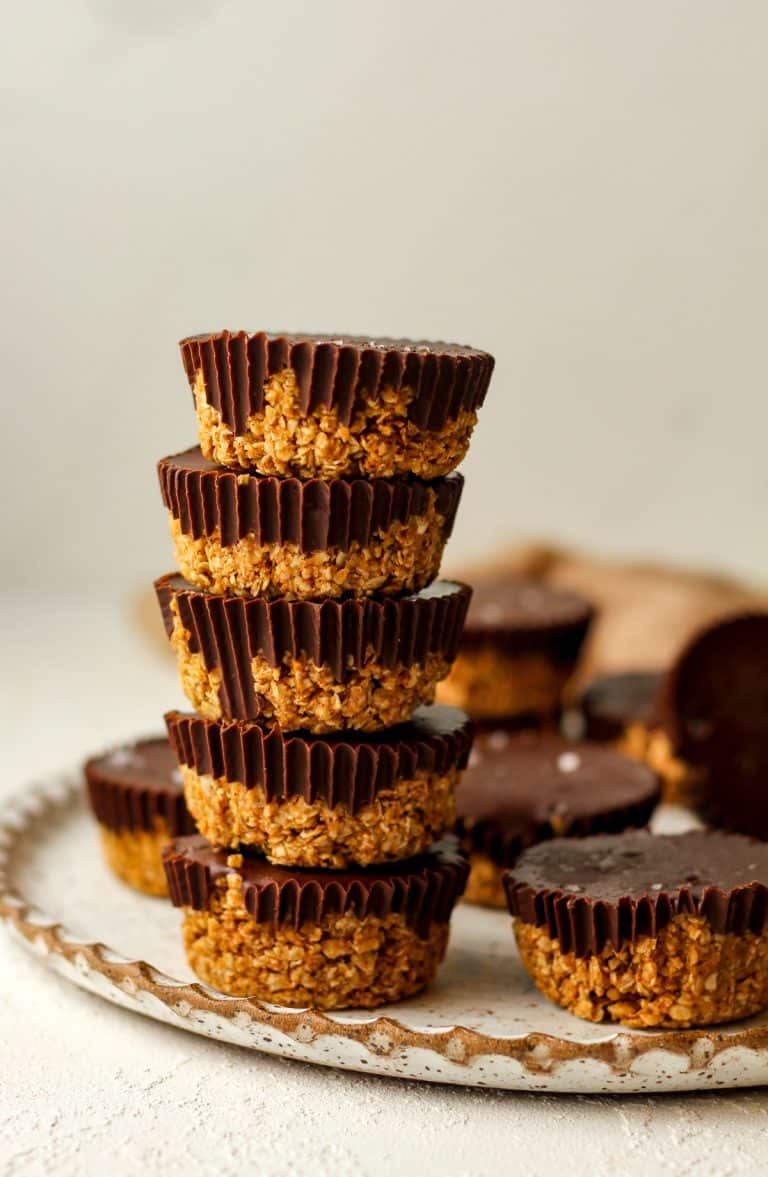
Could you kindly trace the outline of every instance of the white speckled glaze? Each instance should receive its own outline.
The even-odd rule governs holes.
[[[165,902],[138,895],[114,879],[102,861],[94,828],[82,802],[78,777],[62,776],[31,787],[7,804],[0,819],[0,917],[19,941],[65,977],[96,994],[136,1012],[224,1042],[318,1064],[420,1080],[533,1091],[588,1092],[660,1092],[768,1084],[768,1015],[728,1026],[680,1032],[629,1031],[582,1022],[547,1002],[532,987],[518,960],[506,915],[462,905],[455,916],[450,950],[437,982],[422,996],[370,1013],[329,1014],[272,1007],[256,1001],[224,997],[196,982],[184,959],[178,930],[179,914]],[[677,813],[663,818],[665,829],[690,819]]]

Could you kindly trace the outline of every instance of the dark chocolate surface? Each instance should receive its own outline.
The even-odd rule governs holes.
[[[581,837],[600,832],[613,832],[647,824],[661,794],[658,776],[645,765],[625,757],[601,745],[563,740],[555,736],[529,734],[511,735],[501,731],[477,737],[467,769],[456,792],[460,827],[472,848],[504,866],[509,866],[524,847],[558,834]]]
[[[361,918],[371,914],[383,918],[392,913],[400,913],[423,937],[433,922],[446,923],[465,886],[468,866],[452,837],[435,846],[430,853],[391,865],[354,870],[326,871],[276,866],[253,854],[243,855],[243,866],[227,866],[228,851],[216,852],[205,839],[198,835],[177,840],[163,854],[171,901],[176,905],[206,910],[217,879],[235,872],[242,881],[244,905],[256,922],[298,926],[305,922],[317,922],[328,916],[351,912]]]
[[[506,578],[486,581],[473,586],[473,594],[462,645],[464,649],[495,648],[507,656],[537,652],[564,664],[575,662],[588,631],[594,612],[590,603],[575,594],[556,591],[536,581]]]
[[[599,951],[607,941],[618,947],[646,935],[655,935],[678,913],[702,914],[717,933],[763,932],[768,918],[768,845],[739,835],[715,831],[696,831],[678,835],[653,835],[643,831],[632,832],[581,839],[559,839],[526,849],[505,880],[511,912],[525,922],[547,927],[550,935],[560,940],[563,951],[573,951],[581,957]]]
[[[204,374],[207,402],[221,413],[223,421],[239,434],[245,430],[248,417],[264,409],[264,383],[272,376],[290,367],[296,374],[301,412],[305,413],[321,407],[334,408],[343,424],[349,424],[356,407],[385,387],[412,389],[413,397],[408,408],[408,418],[423,430],[438,430],[462,412],[478,409],[483,403],[494,366],[493,357],[483,351],[454,344],[338,336],[225,331],[188,337],[180,342],[183,364],[191,387],[199,370]]]
[[[332,549],[348,551],[354,542],[365,548],[373,537],[397,523],[404,523],[425,513],[432,502],[443,519],[445,539],[451,534],[463,486],[463,477],[456,473],[430,481],[412,478],[390,479],[317,479],[279,478],[231,471],[206,460],[198,447],[160,460],[158,472],[163,502],[186,534],[196,538],[218,532],[225,547],[249,535],[260,544],[295,544],[304,552]]]
[[[89,800],[96,820],[115,832],[123,830],[143,830],[154,833],[157,817],[164,820],[171,836],[194,833],[195,825],[184,804],[182,783],[175,756],[166,736],[158,736],[119,746],[89,760],[84,767]]]
[[[266,729],[254,723],[215,723],[198,716],[171,712],[166,715],[169,737],[179,763],[189,765],[198,772],[263,789],[269,801],[298,795],[308,802],[323,801],[330,806],[342,805],[354,813],[372,802],[377,794],[421,773],[445,774],[455,767],[465,767],[472,741],[472,725],[465,713],[446,705],[418,708],[411,722],[379,733],[319,737],[300,733],[285,734],[276,724]]]
[[[455,658],[471,593],[468,586],[439,580],[420,592],[400,597],[377,597],[316,601],[293,601],[208,594],[194,589],[178,575],[169,574],[154,583],[168,635],[173,629],[172,599],[176,601],[183,627],[190,633],[190,649],[201,654],[206,667],[222,669],[220,696],[224,717],[252,721],[260,716],[261,703],[253,687],[251,660],[261,654],[272,667],[280,665],[284,657],[306,657],[312,664],[329,667],[338,682],[343,682],[364,663],[369,650],[384,669],[423,664],[430,653],[440,655],[451,661]]]
[[[629,672],[602,676],[593,681],[581,697],[579,704],[584,721],[586,738],[599,741],[611,741],[619,739],[630,724],[639,724],[649,729],[655,722],[655,702],[662,676],[659,672]]]
[[[768,613],[748,613],[725,619],[694,636],[661,684],[657,706],[661,725],[668,734],[674,751],[683,759],[700,770],[696,802],[701,813],[713,824],[768,840]]]

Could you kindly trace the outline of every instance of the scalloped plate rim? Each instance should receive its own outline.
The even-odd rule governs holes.
[[[47,807],[63,802],[82,787],[77,769],[48,775],[3,800],[0,810],[0,921],[12,931],[15,939],[69,980],[107,1000],[154,1019],[206,1036],[254,1049],[317,1064],[388,1076],[513,1090],[579,1092],[687,1090],[768,1084],[768,1023],[674,1031],[633,1031],[621,1029],[598,1041],[581,1041],[534,1030],[510,1036],[491,1036],[455,1023],[438,1028],[407,1025],[390,1016],[364,1012],[330,1015],[315,1009],[287,1009],[253,999],[224,996],[200,983],[177,980],[146,961],[132,958],[99,940],[86,940],[16,892],[8,875],[15,844]],[[317,1044],[329,1037],[359,1048],[360,1056],[344,1060],[318,1057]],[[726,1079],[717,1078],[712,1063],[738,1052],[744,1072],[733,1074],[732,1059],[724,1068]],[[278,1033],[286,1042],[276,1042],[262,1033],[259,1041],[243,1041],[244,1029]],[[652,1054],[665,1058],[669,1072],[657,1064],[643,1069]],[[410,1055],[428,1051],[434,1066]],[[406,1070],[394,1069],[392,1059],[406,1064]],[[674,1064],[688,1062],[687,1071]]]

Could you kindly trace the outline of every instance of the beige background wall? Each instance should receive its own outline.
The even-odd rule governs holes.
[[[497,374],[465,472],[469,480],[453,558],[482,553],[506,537],[539,532],[606,549],[721,564],[768,579],[766,333],[768,254],[768,4],[749,0],[549,0],[251,3],[30,1],[14,8],[12,30],[0,46],[3,474],[8,479],[1,537],[5,586],[51,582],[131,587],[164,570],[171,560],[153,472],[154,459],[193,440],[192,413],[174,343],[184,333],[224,326],[400,333],[468,340],[497,354]]]

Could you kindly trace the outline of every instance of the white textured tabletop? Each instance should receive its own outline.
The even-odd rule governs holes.
[[[528,1096],[392,1081],[310,1067],[227,1047],[132,1015],[66,984],[0,934],[0,1171],[8,1177],[30,1174],[136,1173],[309,1175],[486,1174],[499,1171],[533,1174],[694,1174],[698,1177],[767,1172],[768,1092],[744,1090],[714,1095],[624,1098]],[[129,624],[128,609],[102,598],[40,596],[6,597],[2,604],[4,774],[0,780],[0,798],[28,779],[74,762],[108,742],[160,729],[162,711],[180,702],[174,671]]]

